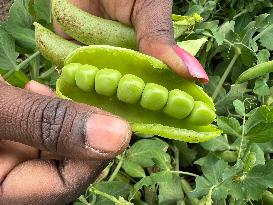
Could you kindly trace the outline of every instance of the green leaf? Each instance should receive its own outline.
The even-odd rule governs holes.
[[[216,41],[219,46],[223,44],[225,38],[225,34],[219,31],[214,31],[213,33],[213,37],[214,37]]]
[[[237,99],[233,101],[233,105],[235,109],[236,113],[237,113],[242,116],[246,115],[245,114],[245,107],[243,102]]]
[[[18,55],[17,54],[15,51],[15,43],[13,38],[1,27],[0,28],[0,67],[5,70],[10,70],[15,69],[16,65],[17,67],[16,60]]]
[[[175,39],[179,38],[182,35],[187,31],[189,31],[193,29],[196,24],[197,23],[201,21],[202,21],[202,17],[199,15],[195,13],[191,15],[193,16],[184,16],[173,14],[172,17],[173,22],[174,34]]]
[[[221,136],[211,140],[207,142],[200,143],[201,146],[205,149],[209,151],[215,152],[216,151],[222,151],[229,150],[230,148],[227,138],[223,135],[221,135]],[[232,128],[224,122],[222,121],[225,121],[223,118],[222,120],[218,120],[220,121],[221,121],[220,124],[222,123],[222,126],[228,129],[228,130],[232,130],[232,132],[234,131],[233,128]],[[217,123],[219,127],[220,127],[218,123],[220,123],[218,121],[217,119]],[[229,119],[230,118],[226,118],[228,122]],[[240,130],[240,126],[239,124],[239,128]],[[221,117],[217,118],[219,119]],[[227,127],[224,126],[226,125]],[[223,130],[224,132],[224,129]]]
[[[267,79],[263,78],[261,79],[257,79],[255,82],[255,86],[253,90],[253,92],[259,96],[266,96],[270,94],[270,89],[267,83]]]
[[[126,159],[123,163],[122,167],[125,171],[128,174],[133,177],[138,178],[142,178],[146,176],[144,169],[138,164],[134,162],[127,160]]]
[[[167,182],[163,182],[159,183],[159,194],[158,196],[159,200],[159,204],[164,205],[168,205],[177,204],[177,202],[184,199],[184,195],[183,193],[181,184],[181,180],[179,176],[173,176],[173,178],[172,180]]]
[[[237,84],[231,85],[230,91],[221,99],[220,99],[216,102],[216,106],[218,114],[223,114],[225,113],[227,109],[229,109],[233,107],[232,102],[237,99],[243,99],[243,95],[246,91],[247,87],[247,83],[242,83],[244,84]]]
[[[187,166],[189,165],[196,159],[197,151],[193,149],[189,148],[187,143],[179,141],[174,141],[174,146],[176,146],[176,147],[179,151],[179,156],[180,164],[183,166]]]
[[[262,46],[271,51],[273,51],[273,43],[272,39],[273,33],[273,26],[272,29],[264,34],[260,37],[260,42]]]
[[[167,183],[172,181],[173,180],[173,176],[172,176],[171,172],[167,171],[163,171],[161,172],[153,173],[149,176],[147,176],[143,178],[138,182],[134,185],[133,190],[130,192],[129,199],[132,199],[136,193],[138,191],[144,186],[148,187],[159,183]]]
[[[22,47],[28,49],[32,50],[35,49],[35,42],[34,31],[32,28],[33,20],[28,11],[28,8],[29,0],[15,0],[15,1],[11,7],[10,10],[9,16],[6,27],[7,31],[15,38],[17,44]]]
[[[14,72],[11,76],[6,79],[7,82],[14,86],[24,88],[27,82],[29,82],[29,78],[28,77],[25,73],[21,71],[16,71],[18,72]],[[8,72],[0,68],[0,74],[3,75]]]
[[[226,117],[221,117],[221,116],[217,118],[217,124],[219,127],[221,129],[227,134],[232,136],[241,137],[242,129],[239,122],[235,118],[231,117],[230,118]]]
[[[207,38],[199,38],[201,39],[194,40],[190,40],[179,42],[177,42],[178,45],[188,52],[194,56],[198,53],[201,47],[207,42]]]
[[[223,184],[224,177],[223,179],[223,174],[228,167],[228,164],[222,160],[217,160],[219,161],[214,161],[212,170],[211,166],[206,165],[202,167],[203,175],[204,176],[198,176],[196,179],[196,187],[194,191],[193,189],[192,195],[196,197],[206,196],[210,191],[212,189],[213,189],[213,193],[212,194],[213,198],[217,200],[226,198],[229,192],[229,186],[226,186],[224,182]]]
[[[113,181],[111,182],[100,182],[94,185],[94,187],[100,191],[108,194],[117,198],[121,197],[120,196],[125,198],[128,196],[130,189],[130,185],[126,183],[117,181]],[[96,205],[116,205],[111,201],[109,200],[104,197],[96,195]],[[91,202],[94,196],[92,193],[90,196],[90,191],[87,195],[89,200],[87,201]]]
[[[35,0],[34,2],[35,18],[36,16],[35,20],[38,21],[44,21],[49,24],[50,22],[51,24],[51,17],[50,4],[50,0]]]
[[[127,152],[126,155],[126,160],[137,164],[144,168],[149,167],[150,167],[156,164],[157,165],[163,170],[169,170],[171,166],[170,163],[170,157],[166,152],[168,147],[167,143],[161,140],[157,139],[145,139],[137,141]]]
[[[272,140],[273,136],[272,137],[273,129],[273,107],[269,106],[261,106],[252,114],[246,122],[245,126],[246,128],[246,135],[248,140],[255,142],[260,142],[260,143]]]
[[[254,142],[251,146],[250,150],[251,152],[255,152],[256,154],[256,160],[255,165],[261,164],[265,164],[265,159],[263,150],[255,143]]]
[[[252,200],[256,200],[261,199],[263,192],[268,188],[272,188],[273,186],[273,177],[272,173],[273,167],[273,160],[269,160],[265,165],[260,165],[254,166],[246,175],[245,173],[242,175],[237,177],[232,181],[232,185],[233,189],[231,189],[231,194],[237,199],[243,199],[247,201]]]
[[[264,49],[260,50],[257,54],[257,64],[264,63],[268,61],[269,61],[270,56],[270,52],[266,49]]]

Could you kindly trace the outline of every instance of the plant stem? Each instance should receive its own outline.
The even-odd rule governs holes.
[[[212,96],[213,100],[216,99],[216,98],[220,92],[221,89],[228,75],[232,69],[236,61],[240,55],[240,52],[237,51],[237,49],[235,49],[235,53],[232,59],[224,73],[221,78]]]
[[[97,189],[93,187],[91,187],[90,190],[90,192],[94,193],[94,194],[102,196],[107,199],[113,202],[117,205],[123,205],[120,201],[113,196],[110,195],[106,193],[102,192]]]
[[[39,79],[45,79],[51,76],[54,71],[56,70],[55,66],[52,66],[51,68],[44,72],[39,76]]]
[[[114,180],[120,169],[123,163],[124,158],[124,154],[122,154],[122,155],[119,162],[114,171],[110,177],[108,181],[110,182]]]
[[[237,162],[240,158],[240,157],[242,150],[243,143],[244,139],[245,127],[246,118],[244,114],[243,121],[242,135],[241,139],[242,138],[241,140],[239,149],[238,153]]]
[[[184,179],[182,179],[181,182],[182,188],[185,193],[186,194],[188,198],[190,203],[192,204],[190,205],[197,205],[199,204],[199,200],[198,199],[191,196],[190,195],[189,193],[192,191],[192,188],[188,182]]]
[[[177,171],[170,171],[171,173],[176,174],[181,174],[195,177],[196,177],[200,176],[189,172]]]
[[[273,29],[273,24],[272,24],[269,26],[257,35],[253,38],[253,41],[256,41],[260,39],[261,37],[272,29]]]
[[[246,13],[248,13],[248,11],[249,10],[245,9],[243,10],[239,13],[232,18],[235,19]]]
[[[13,73],[18,71],[28,64],[28,63],[39,55],[40,55],[40,52],[38,51],[36,52],[30,56],[18,65],[14,68],[16,69],[8,70],[10,71],[6,73],[3,77],[5,80],[10,77]]]
[[[179,161],[179,149],[175,146],[174,145],[174,150],[175,164],[175,170],[178,171],[179,171],[180,164]]]

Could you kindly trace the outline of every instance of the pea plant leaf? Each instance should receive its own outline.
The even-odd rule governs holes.
[[[153,173],[149,176],[147,176],[143,178],[135,184],[131,192],[130,191],[129,200],[131,200],[133,198],[137,191],[141,189],[144,186],[150,186],[161,183],[170,183],[172,181],[173,177],[171,172],[167,171],[162,171],[160,172]]]
[[[272,134],[273,130],[273,108],[270,106],[262,106],[255,110],[255,111],[249,118],[246,122],[246,135],[248,139],[254,142],[264,142],[272,140],[273,138]]]
[[[265,165],[259,165],[255,166],[251,169],[249,173],[245,173],[239,176],[235,177],[232,181],[232,185],[233,189],[231,189],[231,193],[236,199],[255,200],[261,199],[263,192],[268,188],[272,188],[273,186],[273,177],[272,173],[273,165],[273,160],[269,160]]]
[[[270,94],[270,89],[267,83],[267,79],[265,78],[261,78],[263,79],[258,79],[255,81],[255,85],[253,91],[253,92],[259,96],[266,96]]]
[[[170,157],[166,152],[168,147],[167,143],[161,140],[157,139],[142,139],[144,140],[140,140],[137,142],[127,151],[125,156],[125,160],[132,162],[144,168],[150,167],[154,165],[156,165],[162,169],[163,170],[169,170],[171,166],[170,165]]]
[[[125,160],[122,165],[122,167],[126,173],[130,175],[132,177],[138,178],[142,178],[146,176],[144,169],[138,164],[132,161],[126,160]]]
[[[224,181],[223,174],[228,168],[228,164],[222,160],[217,160],[219,161],[214,161],[213,164],[214,169],[211,169],[211,167],[207,165],[202,166],[202,168],[203,176],[198,176],[196,179],[196,187],[191,194],[195,197],[200,197],[205,196],[211,191],[209,190],[213,190],[212,197],[217,200],[217,199],[226,198],[229,192],[230,186],[222,182]]]
[[[233,101],[233,105],[235,109],[235,110],[239,115],[244,116],[245,114],[245,107],[243,102],[237,99]]]
[[[264,63],[268,61],[269,61],[270,55],[270,54],[269,50],[265,49],[261,49],[263,50],[259,50],[259,52],[257,54],[257,64]]]
[[[10,9],[9,17],[7,23],[6,28],[9,33],[13,36],[16,41],[17,44],[22,47],[31,50],[31,51],[35,49],[35,43],[34,30],[32,29],[33,19],[30,14],[29,15],[28,8],[29,0],[15,0],[15,1]]]
[[[35,20],[39,22],[43,21],[48,24],[51,22],[51,17],[50,4],[50,0],[34,0],[34,6],[35,16]]]
[[[229,143],[227,139],[224,135],[221,135],[221,136],[206,142],[201,143],[200,145],[205,149],[209,151],[215,152],[216,151],[223,151],[231,149]],[[223,123],[222,126],[222,127],[226,128],[224,129],[222,128],[221,128],[226,134],[230,130],[232,134],[235,131],[236,134],[235,135],[231,134],[234,136],[239,136],[239,132],[237,133],[234,129],[238,129],[240,131],[241,130],[240,125],[238,121],[235,122],[236,125],[237,122],[239,126],[235,125],[235,126],[233,124],[232,126],[232,121],[231,124],[231,125],[229,125],[224,122],[223,121],[225,121],[223,118],[222,121],[223,122],[218,122],[219,121],[221,121],[221,120],[218,119],[222,117],[219,117],[217,120],[217,121],[219,128],[220,127],[219,124]],[[227,129],[227,132],[224,130]],[[229,119],[228,117],[227,120]],[[232,119],[234,119],[233,117]],[[235,127],[233,128],[233,126]],[[228,127],[225,127],[226,126]]]
[[[224,133],[232,136],[241,137],[242,129],[241,125],[240,125],[239,121],[232,117],[230,117],[230,118],[221,116],[217,118],[217,125],[218,125],[220,129],[222,129]]]
[[[16,60],[18,55],[15,51],[15,42],[13,38],[1,27],[0,28],[0,68],[4,70],[10,70],[15,69],[16,65]]]
[[[207,39],[205,38],[199,38],[201,39],[194,40],[190,40],[179,42],[177,42],[178,45],[188,52],[194,56],[198,53],[200,49],[207,41]]]
[[[173,175],[173,176],[172,180],[164,182],[160,182],[159,185],[159,194],[158,196],[159,200],[159,204],[175,204],[179,201],[184,199],[184,196],[183,191],[181,186],[180,177],[178,176]]]
[[[243,94],[246,92],[247,84],[245,83],[241,84],[237,84],[231,85],[230,91],[224,97],[220,99],[216,102],[216,106],[218,114],[223,114],[228,110],[226,109],[230,109],[233,107],[232,102],[237,99],[243,99]]]
[[[113,181],[111,182],[101,182],[94,184],[94,188],[102,192],[117,198],[122,197],[127,197],[129,193],[131,188],[129,184],[124,182],[118,181]],[[93,199],[95,199],[95,204],[98,205],[116,205],[112,201],[102,196],[95,195],[91,192],[89,190],[86,194],[87,202],[92,202]]]

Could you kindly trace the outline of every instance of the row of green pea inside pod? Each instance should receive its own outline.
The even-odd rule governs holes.
[[[119,71],[107,68],[101,69],[91,65],[84,65],[77,63],[70,63],[72,64],[65,65],[62,70],[62,79],[68,84],[76,86],[85,92],[96,92],[97,94],[110,97],[115,96],[121,101],[125,103],[134,104],[139,103],[142,108],[157,112],[161,112],[167,114],[167,115],[177,119],[187,119],[188,122],[194,125],[208,125],[215,119],[216,115],[214,111],[205,103],[201,101],[195,101],[191,95],[179,89],[175,89],[168,91],[168,89],[161,85],[153,83],[145,82],[139,77],[135,75],[129,74],[122,75]]]

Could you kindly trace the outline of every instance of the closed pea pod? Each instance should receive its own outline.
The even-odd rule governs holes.
[[[186,93],[191,96],[189,102],[193,99],[196,101],[201,101],[214,113],[214,107],[209,97],[196,85],[192,82],[186,81],[167,68],[167,66],[160,61],[149,56],[127,49],[108,46],[89,46],[78,49],[68,56],[66,60],[65,65],[73,63],[88,64],[96,67],[100,70],[96,74],[96,78],[101,85],[101,90],[104,92],[105,87],[111,89],[106,84],[103,79],[97,77],[101,71],[106,72],[104,76],[108,76],[108,71],[121,73],[119,74],[114,84],[108,84],[113,86],[110,93],[106,92],[106,94],[94,89],[90,92],[85,92],[78,87],[66,82],[63,74],[57,82],[57,93],[60,97],[70,99],[98,107],[122,117],[130,122],[132,129],[135,133],[158,135],[164,137],[181,140],[189,142],[199,142],[208,140],[219,135],[222,132],[213,126],[209,125],[213,119],[205,125],[200,126],[189,121],[185,115],[179,119],[169,114],[180,108],[180,106],[175,107],[170,94],[173,90],[177,89]],[[188,112],[192,112],[191,107],[185,104],[184,108],[189,107]],[[130,85],[133,81],[137,82],[135,86]],[[148,86],[149,90],[148,94],[144,91]],[[165,111],[173,107],[172,112]],[[147,98],[143,104],[143,97]]]
[[[256,78],[260,76],[262,76],[268,73],[273,72],[273,61],[267,61],[269,62],[262,63],[250,68],[242,73],[238,78],[236,82],[237,83],[242,83],[252,79]]]

